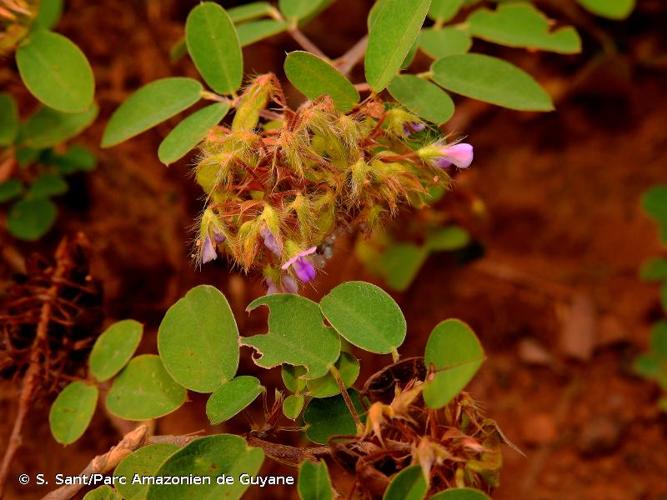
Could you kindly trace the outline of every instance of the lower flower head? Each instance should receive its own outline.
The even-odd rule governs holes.
[[[202,263],[206,263],[213,260],[217,259],[217,254],[215,246],[213,242],[209,236],[206,236],[203,242],[201,250],[201,257]]]
[[[417,152],[423,160],[427,161],[440,168],[446,168],[452,165],[462,169],[467,168],[471,165],[474,155],[473,145],[462,142],[446,145],[436,144],[422,148]]]
[[[316,252],[316,247],[312,247],[308,249],[298,253],[280,267],[284,270],[292,269],[300,281],[306,283],[312,280],[316,277],[316,271],[308,256]]]

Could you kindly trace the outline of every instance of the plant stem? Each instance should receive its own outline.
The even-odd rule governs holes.
[[[336,60],[335,65],[343,75],[347,76],[351,71],[361,60],[364,56],[368,45],[368,36],[366,35],[356,43],[344,54]]]
[[[339,388],[340,392],[347,407],[353,418],[358,433],[363,432],[363,425],[355,407],[351,398],[350,397],[344,382],[342,379],[338,370],[335,366],[331,366],[330,371],[335,380]]]
[[[326,60],[330,59],[304,34],[300,30],[297,26],[289,28],[288,32],[297,43],[303,48],[307,51],[312,53]]]

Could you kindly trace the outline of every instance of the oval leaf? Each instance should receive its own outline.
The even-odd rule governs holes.
[[[297,488],[300,500],[331,500],[333,497],[333,490],[327,466],[325,461],[321,460],[317,463],[306,460],[300,465]]]
[[[141,355],[134,358],[130,362],[114,381],[106,399],[106,407],[112,414],[127,420],[144,420],[161,417],[175,411],[185,402],[186,390],[174,382],[162,365],[159,357],[155,355]]]
[[[51,29],[59,22],[63,9],[63,0],[40,0],[39,5],[39,10],[37,16],[34,21],[33,28],[36,27],[47,29]]]
[[[13,143],[17,135],[19,123],[18,112],[16,103],[10,94],[3,92],[0,95],[0,146],[7,146]]]
[[[253,402],[264,390],[258,379],[252,376],[239,376],[224,384],[217,389],[209,398],[206,405],[206,413],[209,420],[212,425],[219,424],[233,417]]]
[[[365,73],[367,81],[374,91],[379,92],[387,86],[399,71],[405,59],[416,40],[429,8],[430,0],[379,0],[373,14],[373,20],[369,35],[368,44],[365,60]]]
[[[304,406],[305,400],[304,396],[300,395],[294,395],[294,394],[286,397],[283,401],[282,407],[283,413],[286,417],[292,420],[296,420],[302,412]]]
[[[60,175],[54,174],[42,174],[32,183],[27,194],[31,199],[42,198],[47,198],[53,196],[64,194],[68,190],[68,186],[64,179]]]
[[[484,360],[484,352],[476,336],[470,327],[460,320],[451,319],[442,322],[434,328],[429,337],[425,350],[424,361],[427,368],[431,371],[425,383],[423,392],[424,400],[429,407],[437,409],[442,407],[449,403],[468,383],[472,379]]]
[[[429,17],[442,23],[451,20],[458,12],[464,4],[466,0],[432,0],[429,12]]]
[[[488,9],[480,9],[474,12],[467,20],[471,35],[492,42],[512,47],[523,47],[531,49],[538,49],[567,54],[577,53],[581,51],[581,41],[575,29],[571,27],[564,27],[551,31],[548,18],[533,6],[527,3],[520,3],[516,4],[500,4],[494,12]]]
[[[436,494],[428,500],[491,500],[484,492],[471,488],[451,488]]]
[[[306,380],[304,377],[308,371],[302,366],[283,365],[281,368],[281,378],[286,388],[290,391],[295,393],[302,392],[306,386]]]
[[[92,70],[84,54],[75,44],[65,37],[59,34],[43,30],[39,30],[31,33],[26,41],[18,49],[16,53],[16,61],[21,78],[28,89],[35,97],[48,106],[57,110],[71,113],[84,111],[90,107],[93,100],[95,83]]]
[[[414,465],[404,469],[393,477],[383,496],[383,500],[420,500],[424,499],[428,488],[421,465]]]
[[[17,202],[10,208],[7,220],[7,228],[10,233],[17,238],[28,241],[35,241],[45,235],[53,225],[55,221],[57,213],[56,207],[50,200],[42,198],[24,199]]]
[[[90,109],[79,113],[65,113],[44,107],[29,117],[20,127],[18,142],[23,146],[36,149],[42,149],[49,148],[62,143],[78,135],[94,121],[98,113],[98,106],[94,103]]]
[[[527,73],[506,61],[482,54],[465,54],[445,57],[435,62],[431,68],[435,82],[448,90],[465,96],[512,109],[531,111],[548,111],[553,110],[553,105],[549,96],[541,86]]]
[[[253,348],[262,356],[253,360],[259,367],[270,368],[283,364],[305,367],[308,371],[307,378],[317,378],[326,375],[329,369],[337,361],[340,351],[340,339],[334,330],[324,325],[323,319],[317,304],[301,296],[286,294],[274,294],[255,299],[246,310],[251,311],[261,305],[269,306],[269,333],[240,339],[242,344]]]
[[[243,74],[243,61],[239,39],[233,23],[226,11],[218,4],[211,2],[203,2],[193,8],[187,18],[185,29],[187,49],[195,65],[205,81],[214,91],[223,94],[230,94],[236,91],[241,85]]]
[[[330,0],[279,0],[279,8],[286,18],[291,19],[303,19],[315,13],[324,5],[330,2]]]
[[[83,498],[83,500],[123,500],[122,496],[112,488],[108,485],[104,485],[87,492]]]
[[[234,435],[223,434],[204,437],[193,441],[170,457],[157,471],[156,476],[184,476],[211,477],[211,484],[150,485],[146,499],[149,500],[214,499],[236,500],[240,498],[248,487],[237,480],[241,474],[256,476],[264,459],[264,452],[259,448],[248,447],[244,439]],[[233,485],[216,484],[216,478],[224,474],[234,479]]]
[[[1,183],[0,184],[0,203],[8,201],[19,196],[23,191],[23,185],[21,181],[17,179],[10,179]]]
[[[407,326],[403,315],[399,307],[391,297],[379,287],[366,282],[346,282],[336,287],[320,301],[320,307],[323,314],[340,335],[354,345],[370,352],[382,354],[391,353],[404,342]]]
[[[284,64],[284,69],[287,77],[293,85],[311,100],[326,95],[331,97],[336,107],[343,113],[349,112],[359,101],[359,93],[346,77],[324,60],[310,53],[302,51],[296,51],[288,54]]]
[[[306,425],[306,435],[311,441],[321,444],[325,444],[331,436],[338,435],[352,435],[356,434],[356,428],[354,420],[347,407],[341,395],[320,399],[312,399],[304,412],[303,418]],[[357,412],[361,415],[364,410],[358,391],[353,390],[348,391]]]
[[[77,381],[71,383],[62,390],[51,407],[49,415],[49,424],[53,437],[60,443],[66,445],[74,442],[81,437],[89,425],[95,412],[98,396],[98,387]]]
[[[577,0],[580,5],[591,12],[598,15],[612,19],[619,20],[624,19],[630,15],[635,7],[636,0]]]
[[[470,243],[470,234],[464,229],[457,226],[449,226],[432,231],[427,236],[425,246],[432,251],[451,251],[463,248]]]
[[[140,343],[143,332],[143,325],[135,320],[123,320],[110,325],[97,339],[89,356],[89,366],[91,374],[100,382],[108,380],[117,374],[130,360]]]
[[[126,500],[138,500],[144,498],[148,490],[148,486],[140,483],[133,483],[132,480],[135,474],[142,476],[154,476],[161,465],[180,448],[173,444],[153,444],[138,449],[126,457],[118,464],[113,473],[113,477],[121,477],[125,478],[124,484],[120,481],[116,483],[116,487]]]
[[[346,388],[352,386],[359,376],[360,370],[360,364],[358,359],[352,355],[346,352],[342,352],[335,365]],[[330,373],[325,376],[320,378],[307,381],[308,394],[312,397],[321,398],[330,397],[340,393],[339,385],[333,375]]]
[[[212,392],[235,376],[239,361],[239,335],[237,325],[230,307],[224,295],[213,286],[201,285],[189,290],[186,295],[169,308],[160,325],[158,333],[158,351],[167,371],[178,383],[191,390],[205,393]]]
[[[419,46],[421,50],[431,57],[435,59],[458,54],[464,54],[468,52],[472,45],[472,40],[469,34],[460,29],[450,27],[441,29],[426,29],[422,30],[419,40]]]
[[[273,8],[270,3],[263,1],[246,4],[248,5],[241,5],[228,9],[227,12],[234,23],[239,23],[266,16],[270,16]]]
[[[414,75],[400,75],[393,79],[388,89],[391,95],[401,104],[409,110],[424,119],[439,125],[444,123],[450,119],[454,112],[454,104],[450,96],[439,87]]]
[[[214,103],[193,113],[178,124],[165,138],[161,143],[158,150],[158,156],[160,161],[168,165],[180,159],[199,144],[206,136],[208,131],[222,120],[229,110],[229,105],[226,103]]]
[[[288,26],[285,21],[269,19],[245,23],[240,25],[236,28],[242,48],[243,47],[250,45],[261,40],[278,34],[286,31]]]
[[[105,129],[102,141],[102,147],[109,147],[120,143],[145,131],[187,109],[199,100],[202,88],[200,83],[190,78],[180,77],[158,79],[146,85],[135,92],[113,113]]]

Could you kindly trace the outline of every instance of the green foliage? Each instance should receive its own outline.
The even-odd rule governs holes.
[[[33,95],[46,105],[59,111],[72,113],[85,111],[91,107],[93,100],[95,83],[92,70],[85,56],[77,46],[64,36],[46,30],[39,30],[31,33],[16,52],[16,61],[20,75],[24,83]]]
[[[162,362],[173,379],[184,387],[197,392],[209,393],[215,391],[224,383],[232,379],[236,373],[239,361],[239,333],[232,311],[224,295],[213,286],[202,285],[192,289],[182,298],[169,308],[160,325],[158,335],[158,348]]]
[[[112,386],[107,395],[106,406],[111,413],[126,420],[145,420],[160,417],[172,412],[178,408],[186,401],[186,390],[174,382],[165,369],[159,357],[155,355],[141,355],[132,359],[114,381]]]
[[[484,352],[477,338],[468,325],[458,320],[446,320],[437,325],[431,333],[425,349],[424,360],[425,364],[432,372],[425,383],[423,395],[426,403],[429,407],[437,409],[442,407],[449,403],[468,383],[472,379],[484,360]]]
[[[468,52],[472,45],[472,40],[469,33],[461,29],[454,27],[439,29],[423,29],[420,35],[419,42],[419,48],[429,56],[436,59],[451,55],[464,54]]]
[[[206,413],[211,424],[215,425],[230,419],[252,403],[264,390],[258,379],[252,376],[239,376],[225,383],[212,393],[206,405]]]
[[[53,437],[60,443],[66,445],[74,442],[81,437],[91,422],[96,407],[98,396],[98,387],[77,381],[71,383],[61,391],[51,407],[49,415],[49,424]]]
[[[350,111],[359,101],[359,93],[347,78],[346,78],[327,62],[309,52],[301,51],[296,51],[288,54],[284,65],[285,73],[290,82],[307,97],[312,100],[325,95],[331,97],[337,109],[345,113]]]
[[[424,500],[428,487],[421,465],[413,465],[402,470],[393,477],[383,496],[383,500]]]
[[[394,352],[404,341],[407,328],[405,320],[399,307],[389,295],[377,286],[363,282],[347,282],[338,286],[322,299],[320,305],[323,314],[338,333],[351,343],[367,351],[381,354]]]
[[[340,341],[335,331],[324,325],[318,304],[297,295],[277,294],[258,298],[247,307],[249,312],[264,304],[270,308],[268,334],[241,338],[241,344],[254,348],[262,357],[253,359],[257,365],[266,368],[278,366],[284,363],[307,368],[307,378],[317,378],[326,375],[330,368],[337,361],[340,351]]]
[[[317,12],[325,4],[329,3],[329,0],[279,0],[279,8],[286,18],[294,21],[306,18]]]
[[[143,325],[135,320],[123,320],[113,324],[98,337],[89,356],[89,368],[91,373],[98,381],[103,382],[113,377],[128,363],[138,347],[143,335]]]
[[[341,352],[339,359],[335,364],[335,368],[338,372],[340,378],[347,389],[354,384],[358,377],[360,372],[360,363],[358,359],[351,354],[346,352]],[[306,381],[308,395],[312,397],[319,398],[330,397],[340,393],[340,388],[336,379],[331,372],[323,377]]]
[[[52,164],[56,167],[59,174],[64,175],[69,175],[78,172],[89,172],[95,169],[97,163],[97,159],[89,149],[81,146],[73,145],[63,154],[57,154],[52,152],[48,157],[48,163]]]
[[[89,126],[90,126],[97,116],[98,108],[94,102],[89,109],[78,113],[65,113],[45,107],[41,108],[27,119],[20,127],[18,142],[23,146],[36,149],[45,149],[58,145],[78,135]]]
[[[466,246],[470,243],[470,235],[466,230],[458,226],[448,226],[431,231],[427,236],[425,243],[425,247],[432,251],[451,251],[460,249]]]
[[[512,109],[528,111],[549,111],[553,109],[553,105],[549,96],[532,77],[517,67],[503,60],[480,54],[464,54],[444,57],[435,62],[432,66],[433,77],[436,82],[446,89],[465,96]]]
[[[379,0],[375,9],[373,21],[369,31],[368,45],[365,58],[365,73],[367,81],[374,91],[379,92],[385,88],[397,74],[416,40],[429,8],[430,0]]]
[[[433,495],[429,500],[491,500],[484,492],[471,488],[451,488]]]
[[[50,199],[38,198],[30,199],[26,198],[17,202],[10,208],[7,219],[7,230],[14,236],[20,239],[28,241],[36,241],[46,234],[55,221],[57,213],[57,208]]]
[[[577,0],[580,5],[594,14],[612,19],[619,20],[624,19],[629,16],[635,7],[636,0]]]
[[[8,146],[13,143],[18,132],[19,121],[16,103],[10,94],[3,92],[0,95],[0,146]]]
[[[61,17],[63,9],[63,0],[40,0],[39,5],[39,10],[33,24],[33,29],[36,28],[44,29],[48,30],[53,28],[57,24]]]
[[[227,12],[234,23],[240,23],[270,15],[272,10],[271,3],[260,1],[227,9]]]
[[[293,394],[287,396],[283,401],[282,407],[283,413],[286,417],[292,420],[296,420],[302,412],[305,402],[304,396],[300,395]]]
[[[285,31],[289,27],[285,21],[269,19],[245,23],[238,26],[237,31],[240,43],[242,47],[250,45],[266,38],[276,35]]]
[[[214,103],[195,112],[179,123],[165,138],[161,143],[158,150],[158,156],[160,161],[168,165],[180,159],[199,144],[206,136],[210,129],[216,125],[222,120],[229,110],[229,104],[225,103]]]
[[[244,439],[238,436],[225,434],[204,437],[195,440],[169,457],[157,470],[156,475],[163,476],[179,476],[191,474],[204,477],[211,477],[211,485],[150,485],[146,500],[180,500],[186,498],[205,499],[222,498],[231,500],[240,499],[248,486],[241,484],[238,478],[241,473],[256,475],[260,468],[264,459],[264,452],[259,448],[249,447]],[[230,476],[236,480],[230,485],[216,484],[216,478],[223,474]]]
[[[544,50],[568,54],[581,52],[581,41],[575,29],[571,27],[565,27],[550,31],[549,20],[538,10],[529,3],[510,3],[499,5],[495,11],[484,9],[477,10],[468,19],[470,33],[474,36],[492,42],[512,47],[521,47]]]
[[[123,500],[122,496],[117,493],[114,489],[107,485],[104,485],[87,492],[83,498],[83,500]]]
[[[439,87],[414,75],[400,75],[393,79],[388,88],[391,95],[401,104],[421,118],[439,125],[448,121],[452,116],[454,112],[454,104],[450,96]]]
[[[303,414],[303,418],[306,425],[306,436],[315,443],[325,444],[331,436],[338,435],[354,435],[357,431],[353,417],[347,407],[342,396],[338,395],[330,398],[314,399],[310,401]],[[348,393],[359,415],[363,413],[363,407],[359,393],[354,390],[349,390]]]
[[[644,211],[656,221],[660,229],[662,242],[667,244],[667,185],[658,185],[651,188],[644,193],[641,200],[641,204]]]
[[[232,20],[227,12],[217,4],[212,2],[203,2],[192,9],[186,21],[186,42],[188,51],[198,70],[208,85],[215,91],[222,94],[232,94],[240,87],[243,74],[243,59],[239,39]]]
[[[56,174],[42,174],[32,183],[26,197],[31,199],[44,198],[64,194],[69,187],[62,177]]]
[[[17,179],[10,179],[1,183],[0,184],[0,203],[4,202],[9,201],[21,195],[23,191],[23,184]]]
[[[452,19],[466,2],[466,0],[432,0],[428,16],[435,21],[446,22]]]
[[[138,484],[132,484],[132,479],[135,474],[142,476],[154,476],[161,465],[172,455],[179,450],[178,446],[171,444],[153,444],[138,449],[126,457],[118,464],[113,472],[114,477],[121,477],[125,478],[125,484],[118,482],[115,487],[125,500],[139,500],[144,499],[148,490],[148,485]]]
[[[299,468],[299,474],[297,487],[300,500],[333,500],[333,491],[331,481],[326,463],[323,459],[316,463],[309,461],[304,461]]]
[[[200,99],[202,88],[200,83],[190,78],[180,77],[172,77],[156,80],[146,85],[133,94],[113,113],[106,126],[102,141],[102,147],[111,147],[139,134],[172,117],[190,107]]]
[[[640,278],[645,281],[667,281],[667,258],[661,257],[657,257],[648,260],[641,265],[640,272]]]

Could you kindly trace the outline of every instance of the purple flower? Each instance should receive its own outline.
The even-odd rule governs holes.
[[[204,240],[201,251],[201,255],[202,263],[206,263],[213,260],[217,259],[217,253],[214,245],[210,237],[208,235]]]
[[[265,280],[267,288],[266,295],[270,295],[273,294],[278,293],[278,289],[275,283],[272,279],[268,278]]]
[[[471,164],[473,160],[473,145],[466,143],[456,143],[451,145],[439,146],[439,156],[434,161],[437,167],[446,168],[452,165],[452,164],[461,169],[468,168]]]
[[[214,239],[217,244],[224,242],[226,238],[224,234],[223,233],[218,231],[214,231]]]
[[[408,122],[404,123],[403,128],[404,134],[408,136],[422,131],[426,128],[424,124],[417,122]]]
[[[291,293],[296,294],[298,291],[298,285],[296,281],[290,276],[285,276],[282,278],[282,282],[283,288],[287,293]]]
[[[310,260],[306,257],[316,252],[316,247],[312,247],[299,253],[290,259],[282,265],[282,269],[286,270],[291,267],[299,280],[306,283],[314,279],[316,275],[316,271]]]
[[[263,225],[260,230],[260,233],[263,239],[265,246],[273,253],[277,256],[279,256],[282,254],[282,250],[281,246],[273,234],[268,228],[267,226]]]

